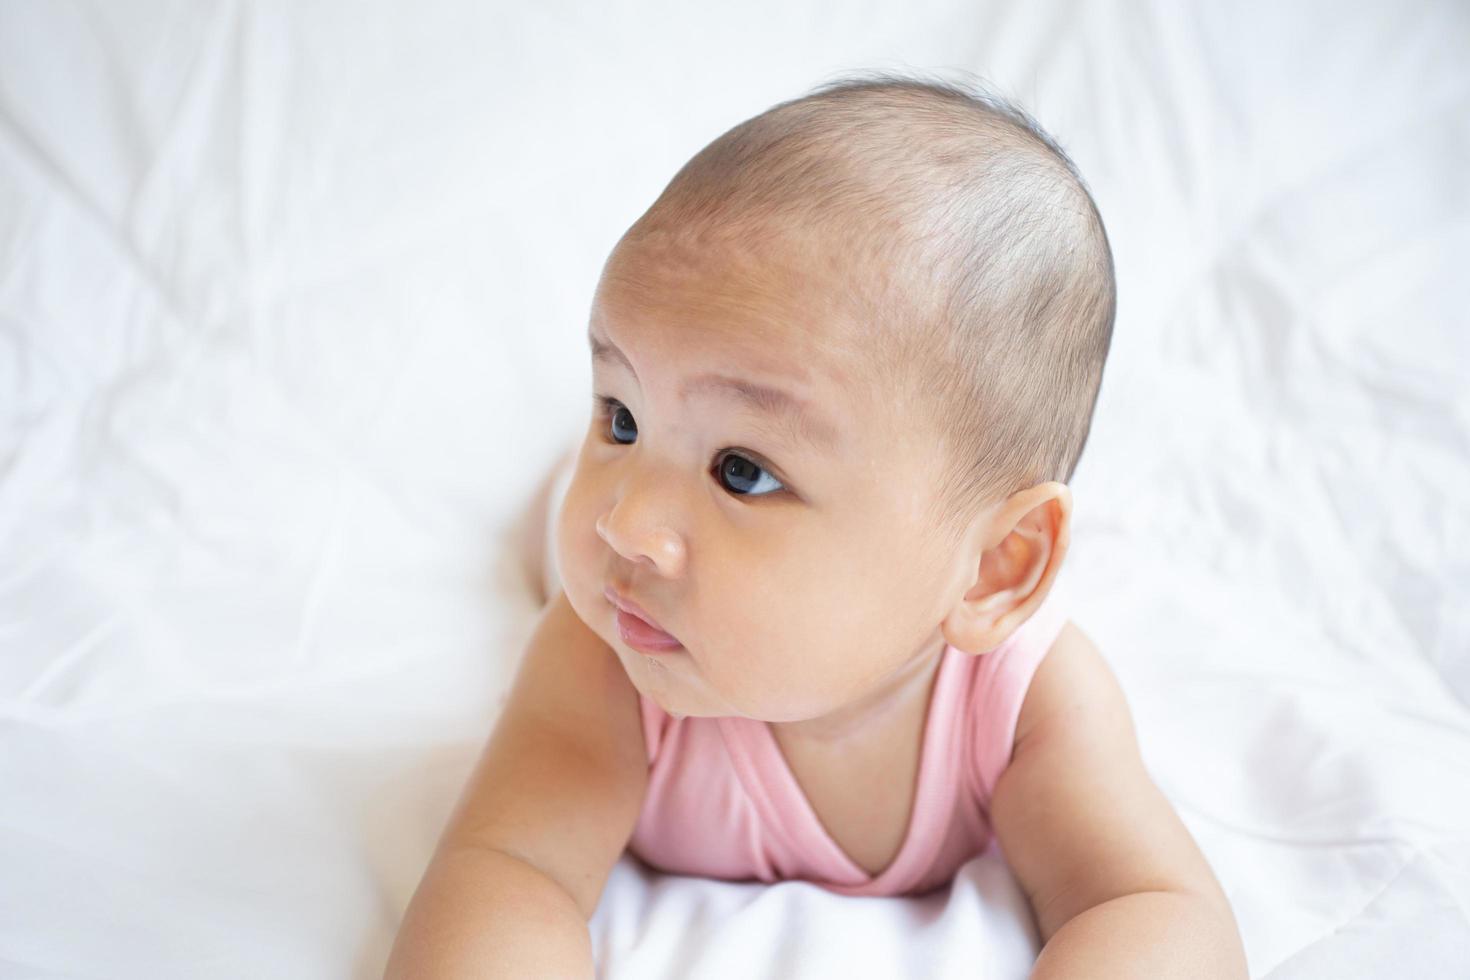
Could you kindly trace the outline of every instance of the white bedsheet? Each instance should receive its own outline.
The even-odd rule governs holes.
[[[1470,977],[1470,125],[1470,10],[1463,3],[887,2],[817,6],[765,0],[735,6],[555,4],[3,3],[0,13],[0,968],[3,977],[375,977],[536,614],[507,542],[533,486],[588,412],[584,317],[610,246],[688,156],[729,125],[848,68],[913,66],[972,70],[1021,100],[1073,155],[1099,198],[1120,268],[1120,317],[1090,443],[1076,478],[1073,552],[1059,584],[1125,684],[1149,768],[1203,847],[1235,905],[1256,978]],[[846,899],[798,882],[766,887],[651,875],[628,857],[616,868],[592,926],[604,977],[1024,977],[1036,942],[1015,882],[994,853],[968,865],[952,890],[926,899]]]

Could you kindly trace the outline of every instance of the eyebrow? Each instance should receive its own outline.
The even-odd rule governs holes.
[[[681,393],[681,397],[706,392],[719,394],[740,402],[758,414],[780,420],[786,424],[788,432],[796,439],[819,451],[831,451],[840,441],[837,428],[826,418],[813,410],[807,402],[779,388],[717,373],[705,373],[690,379]],[[623,365],[636,379],[637,374],[628,358],[616,345],[602,340],[589,331],[588,338],[593,360]]]

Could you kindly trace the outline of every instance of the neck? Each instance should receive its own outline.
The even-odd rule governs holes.
[[[920,651],[882,679],[876,688],[855,701],[825,715],[797,721],[768,723],[779,738],[829,747],[833,747],[882,733],[885,724],[900,723],[917,711],[922,714],[926,708],[947,643],[942,634],[936,631],[936,636],[927,641]]]

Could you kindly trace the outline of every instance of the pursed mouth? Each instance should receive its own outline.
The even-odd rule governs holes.
[[[639,606],[608,587],[603,594],[617,611],[616,621],[620,636],[628,645],[645,652],[667,652],[682,649],[682,643],[660,626]]]

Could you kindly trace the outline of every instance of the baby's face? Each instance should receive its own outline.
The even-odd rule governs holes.
[[[939,625],[968,582],[926,518],[941,463],[934,439],[913,409],[883,398],[854,355],[858,334],[838,302],[841,283],[770,254],[764,260],[726,250],[694,259],[673,245],[646,241],[619,246],[599,285],[588,330],[593,351],[594,414],[558,519],[558,559],[568,599],[581,618],[616,652],[636,688],[671,713],[692,716],[741,716],[776,722],[815,719],[859,703],[920,657],[944,648]],[[623,638],[609,589],[633,601],[683,646],[673,651],[647,655]]]

